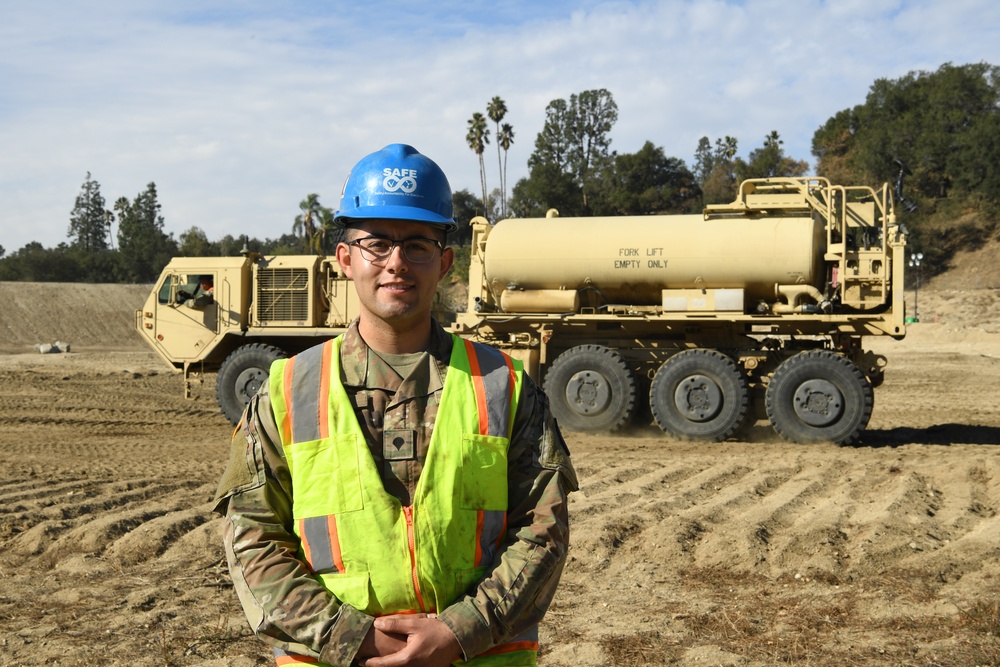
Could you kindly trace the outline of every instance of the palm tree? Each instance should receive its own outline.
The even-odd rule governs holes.
[[[507,191],[507,157],[509,149],[514,142],[514,132],[512,126],[508,123],[504,123],[501,127],[497,138],[498,146],[503,149],[503,163],[501,173],[501,194],[502,198],[501,207],[502,214],[505,219],[507,215],[506,203]]]
[[[320,207],[320,229],[322,254],[330,255],[338,243],[343,240],[344,230],[338,227],[334,223],[334,212],[331,208],[325,207]]]
[[[319,250],[322,246],[322,232],[317,236],[317,224],[321,219],[321,206],[318,199],[319,195],[315,193],[311,193],[299,203],[299,207],[302,213],[295,217],[292,234],[305,236],[308,250],[320,254]]]
[[[484,158],[485,144],[489,144],[489,130],[487,126],[485,117],[479,112],[475,112],[472,117],[468,122],[468,132],[466,136],[466,140],[469,146],[478,157],[479,162],[484,211],[485,214],[487,203],[487,191]]]
[[[494,123],[497,140],[498,164],[498,169],[500,173],[501,187],[501,194],[503,191],[503,182],[502,173],[503,169],[501,159],[501,147],[499,143],[500,137],[500,123],[506,115],[507,109],[505,102],[500,96],[494,96],[491,101],[487,104],[487,114]],[[503,202],[501,202],[501,212],[503,209]]]

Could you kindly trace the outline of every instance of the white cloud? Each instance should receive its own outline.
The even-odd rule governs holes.
[[[505,98],[516,137],[509,164],[511,184],[523,175],[548,102],[591,88],[608,88],[619,105],[619,121],[612,133],[615,150],[632,153],[648,140],[690,163],[699,137],[737,136],[744,156],[772,130],[780,131],[790,156],[809,160],[812,133],[837,111],[861,103],[875,78],[895,78],[915,69],[934,70],[943,63],[1000,62],[1000,5],[989,0],[803,0],[571,2],[435,2],[423,9],[386,0],[364,3],[169,3],[112,1],[77,3],[21,3],[5,9],[0,38],[0,244],[11,253],[34,239],[49,247],[66,240],[69,210],[87,171],[100,183],[106,200],[137,195],[150,180],[157,183],[168,231],[176,235],[196,225],[214,239],[227,234],[274,238],[290,230],[299,200],[312,191],[333,207],[348,169],[361,156],[394,141],[410,142],[442,164],[455,188],[479,189],[477,161],[465,143],[466,120],[495,94]],[[491,187],[497,181],[495,159],[487,162]]]

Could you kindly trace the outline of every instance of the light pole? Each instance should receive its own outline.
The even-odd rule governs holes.
[[[915,290],[914,309],[914,313],[912,318],[906,318],[913,322],[919,322],[918,301],[921,276],[921,272],[920,268],[923,257],[923,253],[916,252],[918,253],[911,253],[909,261],[909,266],[915,268],[917,278]]]

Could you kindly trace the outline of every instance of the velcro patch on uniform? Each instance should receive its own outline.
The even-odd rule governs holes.
[[[413,429],[387,429],[383,431],[383,456],[385,460],[390,461],[408,460],[415,459],[416,455],[415,447],[416,433]]]

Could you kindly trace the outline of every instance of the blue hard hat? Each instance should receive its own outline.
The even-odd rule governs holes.
[[[334,223],[345,228],[358,220],[373,219],[395,219],[427,223],[451,232],[457,228],[452,216],[453,209],[451,188],[445,174],[436,163],[411,146],[403,144],[390,144],[379,151],[369,154],[358,162],[347,177],[342,193],[340,207],[335,213]]]

